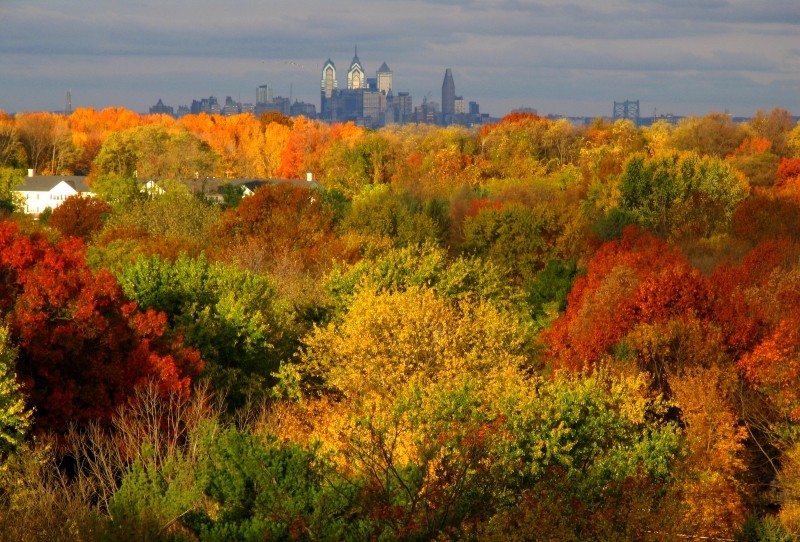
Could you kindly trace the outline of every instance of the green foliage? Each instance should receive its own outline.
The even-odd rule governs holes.
[[[560,312],[566,309],[568,295],[579,272],[575,261],[566,261],[550,259],[545,266],[526,287],[526,299],[531,311],[533,318],[540,321],[552,312]]]
[[[206,512],[193,515],[186,523],[198,534],[200,540],[208,542],[278,540],[300,539],[307,540],[329,540],[340,539],[346,527],[342,514],[342,497],[325,488],[325,480],[315,453],[293,444],[282,444],[268,437],[265,442],[254,434],[228,428],[203,444],[207,455],[197,471],[206,496],[213,503]]]
[[[627,163],[619,184],[620,192],[620,208],[633,214],[640,225],[663,237],[672,236],[681,237],[689,234],[705,237],[723,231],[728,225],[734,209],[747,197],[749,190],[748,182],[728,164],[719,159],[689,154],[672,153],[649,158],[639,155],[632,157]]]
[[[402,291],[415,287],[430,288],[443,298],[457,300],[472,298],[489,301],[511,309],[518,304],[519,298],[498,267],[492,263],[475,257],[458,257],[451,260],[445,250],[428,243],[422,245],[390,250],[375,260],[364,259],[353,265],[346,267],[336,266],[326,279],[325,288],[332,295],[338,314],[348,306],[353,295],[362,289],[379,292]]]
[[[135,178],[115,173],[99,174],[92,183],[91,188],[96,197],[108,203],[117,209],[125,209],[137,201],[144,199],[145,195],[141,190]]]
[[[349,212],[342,224],[342,230],[353,231],[366,235],[390,240],[393,246],[400,247],[428,242],[441,243],[448,226],[442,205],[434,202],[424,203],[409,195],[394,194],[388,187],[375,187],[353,201]]]
[[[30,426],[32,411],[27,408],[24,394],[20,385],[17,381],[14,370],[16,358],[16,349],[11,345],[8,328],[4,324],[0,329],[0,468],[2,468],[2,461],[6,454],[14,451],[20,444]]]
[[[166,193],[148,198],[135,198],[128,200],[128,205],[123,209],[117,209],[108,223],[108,229],[119,229],[127,231],[141,231],[157,237],[199,241],[207,238],[209,229],[219,221],[220,211],[216,206],[210,206],[187,193],[175,192]]]
[[[186,180],[211,176],[218,158],[208,145],[184,129],[168,129],[162,125],[152,124],[132,128],[111,134],[104,142],[93,164],[99,175],[113,175],[125,178],[135,178],[145,180],[181,179]]]
[[[25,180],[25,171],[22,169],[17,169],[9,167],[0,167],[0,206],[4,211],[12,212],[25,209],[25,203],[15,191]]]
[[[228,208],[234,208],[238,206],[244,194],[244,186],[240,185],[236,186],[226,182],[221,188],[223,200],[223,207]]]
[[[197,348],[206,362],[206,373],[216,388],[229,390],[231,403],[240,404],[248,394],[262,395],[272,373],[278,369],[279,361],[291,354],[294,344],[288,312],[279,302],[274,281],[266,277],[253,274],[220,264],[211,264],[203,258],[193,259],[182,255],[174,262],[155,256],[141,259],[118,273],[118,280],[126,295],[144,308],[150,308],[167,313],[174,332],[182,336],[188,344]]]
[[[532,207],[513,202],[500,207],[494,206],[483,207],[475,216],[467,217],[464,222],[462,251],[466,254],[484,257],[499,266],[518,282],[532,279],[545,265],[548,259],[557,256],[556,241],[561,230],[557,215],[552,207],[544,203]]]
[[[592,225],[593,232],[603,241],[608,241],[621,239],[626,226],[638,224],[637,215],[632,211],[615,207],[598,217]]]
[[[142,451],[145,460],[138,460],[129,467],[110,503],[108,512],[112,520],[108,535],[114,540],[150,540],[169,541],[190,540],[176,529],[179,520],[200,506],[202,491],[196,482],[193,467],[184,454],[176,454],[160,464],[148,459],[152,444],[147,444]]]

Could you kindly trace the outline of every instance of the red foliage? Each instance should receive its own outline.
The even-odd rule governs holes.
[[[707,283],[700,273],[691,267],[679,251],[670,247],[663,241],[636,227],[630,226],[625,229],[622,239],[604,244],[588,264],[586,275],[577,278],[569,297],[567,310],[543,336],[549,347],[549,357],[557,365],[576,370],[592,366],[603,354],[611,351],[627,333],[640,323],[664,322],[672,318],[690,315],[701,320],[709,317],[711,306],[711,295]]]
[[[109,420],[115,409],[129,398],[137,385],[155,380],[162,390],[188,390],[190,379],[199,373],[203,365],[196,351],[184,347],[179,339],[166,339],[166,317],[152,311],[141,313],[136,311],[136,305],[127,301],[113,276],[104,270],[95,274],[86,266],[82,240],[73,237],[53,244],[40,234],[24,235],[14,223],[5,222],[0,226],[0,306],[15,342],[19,347],[17,371],[36,413],[36,423],[40,430],[64,431],[71,422],[81,425],[91,420]]]
[[[48,221],[49,225],[60,232],[63,237],[72,236],[86,239],[93,234],[102,229],[104,219],[111,211],[111,206],[99,199],[75,195],[64,200],[62,204],[54,209]]]
[[[736,208],[733,214],[732,221],[733,230],[737,236],[754,244],[767,240],[779,238],[788,238],[800,240],[800,198],[795,194],[788,193],[785,189],[775,193],[760,191],[755,193]]]
[[[750,350],[785,319],[800,315],[800,292],[795,292],[791,281],[780,280],[794,268],[800,256],[800,243],[784,238],[765,241],[756,246],[742,261],[739,265],[723,264],[710,276],[710,283],[714,292],[715,305],[714,309],[715,321],[722,331],[728,346],[733,353],[740,354]]]
[[[476,198],[471,200],[468,208],[464,216],[465,217],[474,217],[478,215],[481,210],[488,208],[492,208],[498,210],[502,209],[503,204],[499,202],[491,202],[485,198]]]
[[[777,184],[780,186],[792,183],[796,184],[800,182],[800,158],[781,158],[777,172]]]

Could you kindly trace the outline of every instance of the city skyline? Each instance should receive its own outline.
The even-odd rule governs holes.
[[[394,73],[394,89],[419,97],[440,95],[443,70],[452,69],[458,94],[481,104],[481,109],[497,117],[524,106],[545,115],[610,116],[613,101],[640,100],[643,114],[699,115],[725,109],[735,116],[751,116],[756,110],[780,107],[797,114],[800,104],[800,5],[793,1],[772,0],[756,4],[740,1],[712,0],[696,2],[656,0],[591,2],[584,0],[570,2],[509,0],[390,0],[326,2],[319,0],[295,0],[290,8],[273,1],[238,0],[222,4],[198,0],[190,6],[172,0],[127,2],[90,0],[10,1],[0,7],[0,107],[6,112],[64,109],[68,90],[75,108],[121,106],[143,113],[159,99],[177,107],[201,96],[231,96],[243,102],[254,101],[257,86],[268,84],[276,94],[319,105],[320,76],[325,59],[351,59],[355,42],[367,77],[386,61]]]

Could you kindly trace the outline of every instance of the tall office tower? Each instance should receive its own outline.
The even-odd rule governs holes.
[[[257,96],[256,103],[262,104],[265,103],[272,103],[273,99],[273,90],[267,85],[262,85],[257,88]]]
[[[391,71],[384,61],[376,73],[377,79],[377,89],[385,95],[389,94],[392,88],[392,80],[393,76]]]
[[[329,58],[324,64],[322,69],[321,90],[321,96],[320,111],[323,117],[331,117],[331,102],[334,92],[337,88],[336,71],[334,63]]]
[[[350,89],[361,89],[366,87],[366,80],[364,75],[364,71],[357,54],[357,44],[355,50],[355,54],[347,74],[348,79],[347,88]]]
[[[450,68],[447,68],[445,74],[442,86],[442,120],[443,124],[448,124],[452,122],[452,118],[455,113],[455,87],[452,72]]]

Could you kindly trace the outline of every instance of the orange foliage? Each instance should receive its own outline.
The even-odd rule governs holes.
[[[771,141],[763,137],[747,137],[742,142],[728,157],[729,158],[737,156],[750,156],[756,154],[768,152],[772,144]]]
[[[777,172],[777,185],[782,186],[791,184],[796,185],[800,185],[800,158],[782,158],[779,164]]]
[[[671,378],[670,382],[677,404],[680,408],[689,453],[684,460],[678,475],[679,482],[676,489],[685,507],[683,522],[685,527],[693,528],[709,537],[730,537],[740,528],[745,518],[742,477],[746,466],[742,458],[747,431],[740,423],[728,398],[733,382],[732,374],[716,365],[705,369],[692,369],[680,378]]]
[[[283,184],[262,186],[254,195],[243,199],[237,208],[229,210],[223,215],[217,238],[227,240],[233,259],[237,259],[242,248],[247,247],[251,250],[254,241],[268,268],[288,256],[304,269],[314,269],[340,255],[341,245],[334,233],[333,216],[322,204],[320,195],[306,188]],[[251,259],[253,255],[240,254]]]

